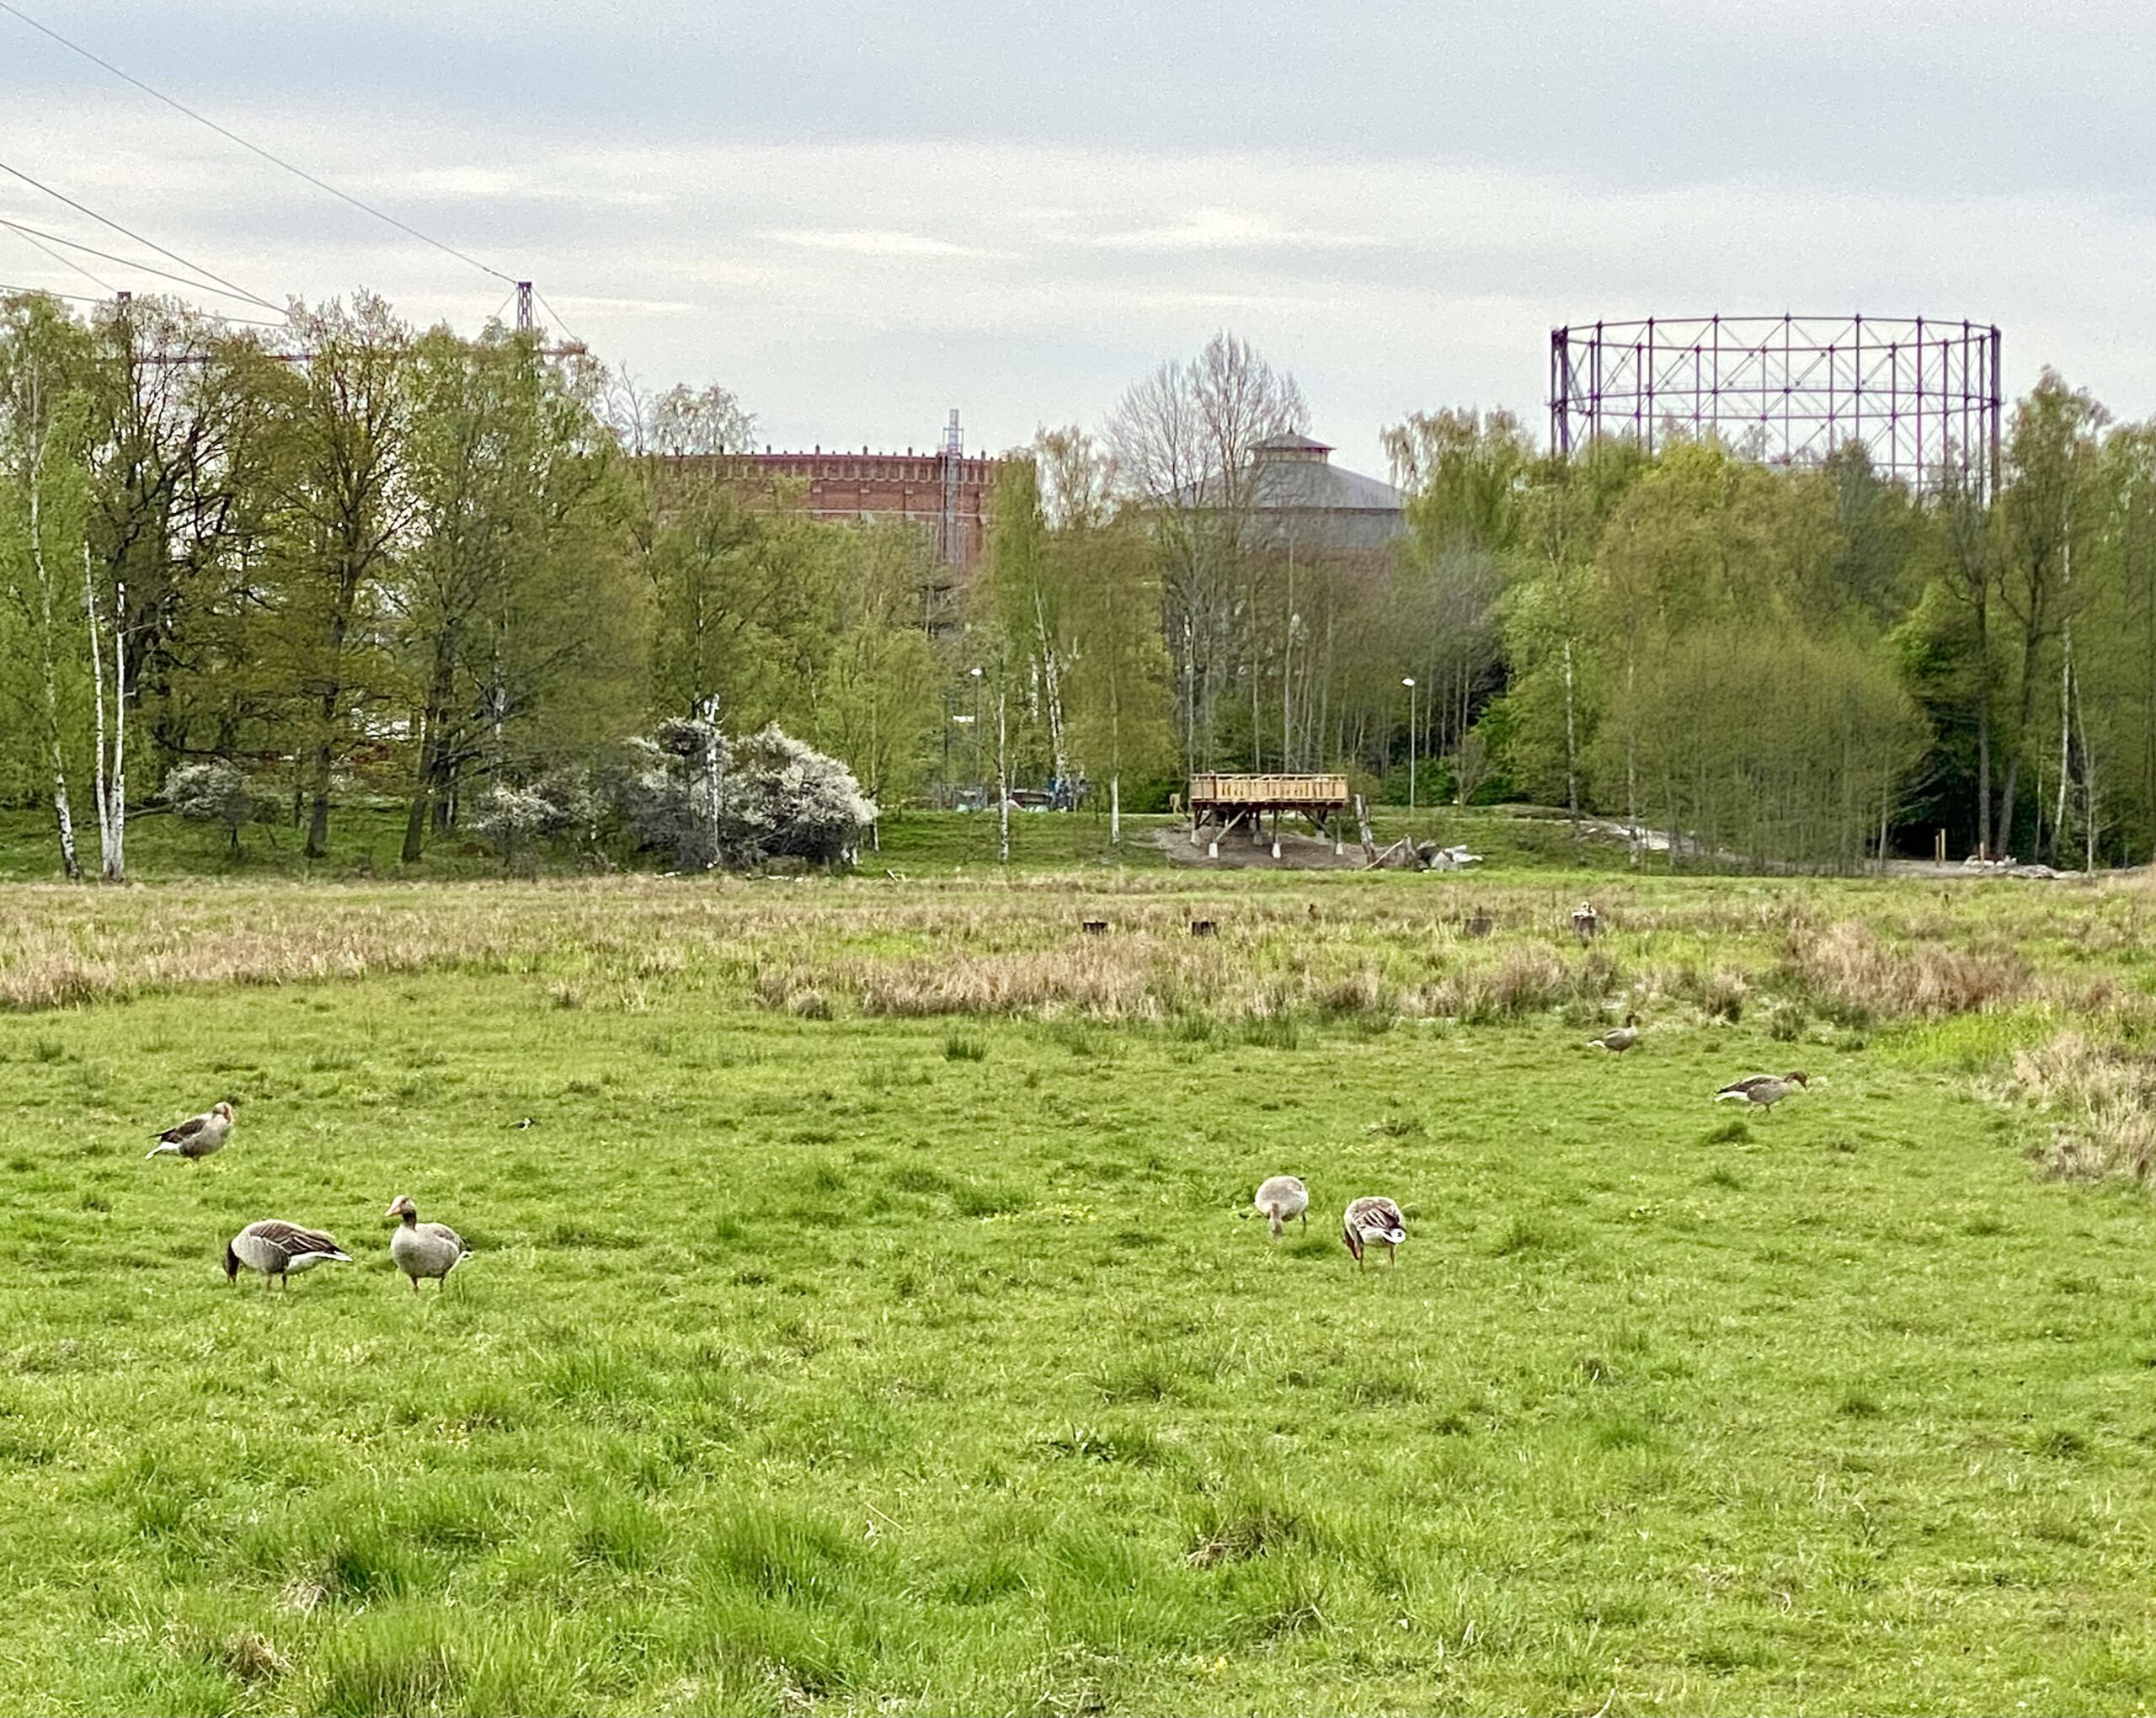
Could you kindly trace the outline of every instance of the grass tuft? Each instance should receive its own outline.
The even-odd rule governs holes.
[[[1508,1257],[1553,1250],[1559,1243],[1558,1231],[1540,1217],[1520,1214],[1511,1218],[1492,1248],[1494,1256]]]
[[[427,1608],[400,1605],[358,1618],[334,1635],[323,1651],[310,1703],[312,1709],[341,1718],[373,1718],[373,1715],[421,1713],[446,1710],[453,1705],[465,1679],[460,1653],[449,1632],[448,1619]]]
[[[2015,1051],[2010,1076],[1993,1095],[2036,1112],[2050,1121],[2049,1134],[2031,1150],[2041,1172],[2053,1178],[2073,1180],[2121,1179],[2145,1185],[2156,1165],[2156,1065],[2141,1048],[2103,1041],[2070,1029],[2040,1045]]]
[[[1799,986],[1840,1018],[1858,1022],[1876,1018],[1942,1019],[2015,1001],[2027,993],[2030,976],[2025,962],[2009,952],[1959,948],[1928,940],[1897,947],[1882,936],[1876,927],[1857,920],[1842,920],[1819,934],[1793,935],[1785,949],[1784,969]]]

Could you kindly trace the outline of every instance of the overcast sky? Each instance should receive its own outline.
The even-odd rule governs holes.
[[[1296,375],[1342,462],[1382,474],[1380,428],[1419,408],[1506,405],[1541,428],[1548,328],[1556,322],[1659,314],[1865,312],[1999,322],[2015,390],[2049,361],[2129,418],[2156,414],[2156,5],[1968,0],[1443,0],[1413,7],[1316,0],[1037,6],[534,0],[490,8],[398,0],[8,0],[127,71],[510,276],[529,276],[574,333],[649,381],[723,381],[776,446],[926,446],[956,405],[970,447],[1013,445],[1045,423],[1097,424],[1131,380],[1229,327]],[[415,318],[475,328],[505,297],[503,283],[371,220],[145,97],[0,11],[0,158],[274,301],[376,287]],[[0,216],[141,256],[143,252],[17,181],[0,181]],[[0,283],[99,291],[0,229]],[[85,259],[109,282],[156,289],[133,269]]]

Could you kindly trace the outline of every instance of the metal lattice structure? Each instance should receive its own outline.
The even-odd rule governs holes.
[[[1783,317],[1649,318],[1573,325],[1550,331],[1550,397],[1551,447],[1569,455],[1606,437],[1635,440],[1651,450],[1675,439],[1718,436],[1744,455],[1780,466],[1816,462],[1853,442],[1865,447],[1875,467],[1919,489],[1964,473],[1986,494],[1998,486],[2003,411],[2000,331],[1995,325],[1913,318]]]

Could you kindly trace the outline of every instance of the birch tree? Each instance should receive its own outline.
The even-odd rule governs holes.
[[[81,341],[50,300],[19,297],[0,307],[0,587],[27,658],[29,675],[5,678],[24,731],[35,732],[64,874],[72,881],[82,877],[69,779],[70,732],[81,658],[80,605],[72,590],[73,564],[87,550],[88,479],[82,463],[88,409],[79,392],[65,392],[69,371],[81,358]]]
[[[2074,551],[2093,523],[2092,483],[2097,457],[2096,435],[2108,415],[2087,392],[2070,389],[2055,372],[2047,370],[2031,394],[2017,404],[2009,446],[2009,475],[2000,499],[2004,603],[2018,627],[2020,652],[2012,752],[2007,765],[1997,827],[2002,844],[2014,840],[2022,770],[2040,742],[2036,721],[2047,647],[2063,639],[2061,686],[2071,689],[2070,616],[2081,595],[2071,583]]]

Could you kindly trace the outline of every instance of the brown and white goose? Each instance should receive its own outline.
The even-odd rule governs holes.
[[[1406,1240],[1405,1219],[1397,1203],[1384,1196],[1364,1196],[1350,1202],[1343,1214],[1343,1241],[1359,1267],[1363,1263],[1366,1246],[1381,1245],[1386,1247],[1390,1264],[1396,1267],[1396,1247]]]
[[[159,1142],[145,1158],[152,1158],[160,1155],[175,1155],[191,1160],[206,1158],[221,1149],[228,1139],[233,1127],[233,1107],[227,1102],[220,1102],[210,1109],[157,1134]]]
[[[329,1262],[352,1262],[329,1235],[278,1219],[267,1219],[249,1224],[228,1244],[224,1262],[228,1281],[235,1282],[242,1265],[264,1276],[265,1288],[282,1282],[288,1288],[288,1278]]]
[[[445,1288],[447,1277],[470,1253],[454,1230],[438,1223],[419,1224],[414,1202],[408,1196],[399,1196],[384,1214],[401,1219],[390,1240],[390,1253],[398,1269],[409,1278],[415,1295],[422,1277],[434,1278]]]
[[[1808,1076],[1804,1071],[1794,1071],[1781,1075],[1754,1075],[1719,1090],[1715,1101],[1740,1101],[1750,1107],[1760,1107],[1770,1112],[1774,1105],[1808,1086]]]
[[[1641,1035],[1635,1015],[1628,1013],[1623,1024],[1588,1041],[1588,1046],[1620,1054],[1637,1043]]]
[[[1299,1220],[1306,1230],[1309,1195],[1302,1180],[1291,1175],[1278,1175],[1268,1178],[1258,1187],[1254,1202],[1258,1211],[1267,1218],[1271,1236],[1277,1240],[1288,1220]]]

